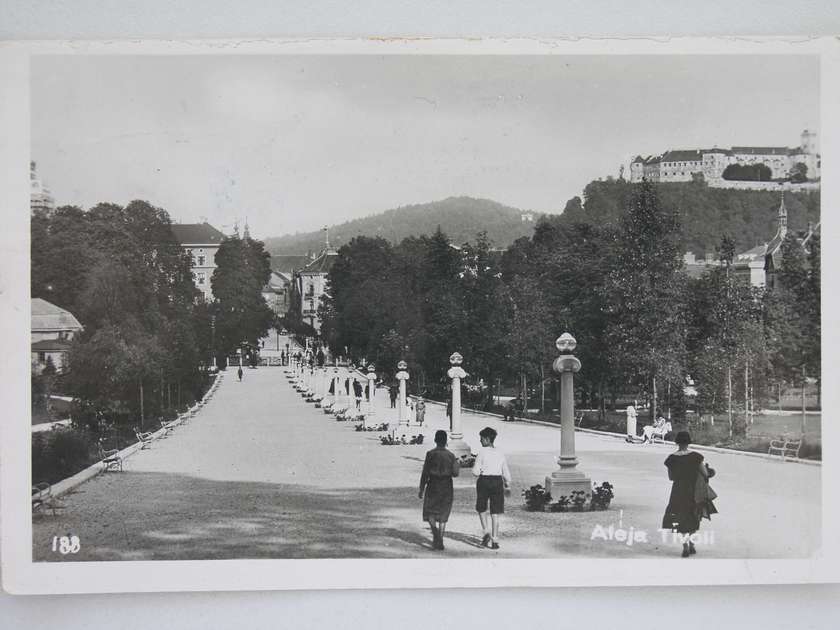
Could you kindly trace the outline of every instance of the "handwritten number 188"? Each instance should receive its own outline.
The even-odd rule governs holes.
[[[72,535],[74,536],[54,536],[52,540],[52,551],[61,553],[62,555],[66,555],[70,553],[75,554],[80,550],[80,540],[78,536]]]

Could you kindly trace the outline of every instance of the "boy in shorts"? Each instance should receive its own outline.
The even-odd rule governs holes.
[[[483,533],[482,545],[495,550],[499,549],[498,541],[500,516],[504,511],[504,496],[510,493],[511,475],[504,455],[493,446],[497,433],[492,427],[485,427],[479,434],[482,448],[478,454],[472,469],[473,475],[477,477],[476,490],[477,494],[476,509],[479,515]],[[490,526],[488,530],[488,504]]]

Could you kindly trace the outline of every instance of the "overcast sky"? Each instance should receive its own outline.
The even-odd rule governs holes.
[[[488,198],[520,208],[556,213],[592,179],[618,174],[619,165],[636,154],[660,153],[666,149],[740,145],[797,146],[802,129],[819,127],[819,70],[816,56],[599,56],[595,57],[405,56],[87,56],[35,57],[32,62],[32,157],[57,203],[90,206],[105,200],[122,204],[140,198],[167,209],[175,221],[194,222],[204,218],[225,231],[247,217],[253,235],[261,238],[308,230],[404,205],[463,195]]]

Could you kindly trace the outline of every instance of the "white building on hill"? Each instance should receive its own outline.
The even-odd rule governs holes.
[[[786,180],[792,168],[799,163],[805,164],[807,180],[819,180],[821,175],[821,159],[817,146],[817,132],[805,129],[801,134],[799,147],[774,147],[734,146],[730,149],[717,149],[669,150],[660,155],[643,157],[638,154],[630,164],[630,182],[639,182],[644,179],[655,182],[688,182],[700,174],[709,185],[716,187],[750,187],[736,184],[760,184],[764,182],[734,182],[723,179],[723,174],[728,165],[737,164],[744,166],[763,164],[771,170],[773,180]]]

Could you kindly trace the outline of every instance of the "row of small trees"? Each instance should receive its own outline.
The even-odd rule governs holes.
[[[322,305],[322,334],[334,351],[373,360],[386,371],[402,357],[413,366],[415,387],[430,389],[443,384],[448,354],[457,349],[465,356],[472,383],[515,379],[525,393],[528,383],[550,383],[550,365],[556,354],[552,341],[566,329],[575,335],[583,367],[576,381],[583,399],[602,408],[625,392],[638,393],[652,401],[651,414],[661,402],[679,416],[686,405],[683,392],[688,374],[697,381],[699,410],[713,412],[728,409],[735,391],[749,390],[751,399],[766,400],[771,383],[800,382],[804,365],[806,374],[819,375],[819,239],[812,236],[806,249],[791,237],[783,245],[783,263],[773,290],[754,290],[732,271],[734,244],[723,237],[719,255],[722,265],[698,280],[691,280],[682,269],[683,239],[677,212],[662,205],[651,183],[635,185],[626,210],[615,223],[597,224],[561,216],[539,221],[532,237],[520,239],[505,251],[494,251],[484,236],[455,249],[443,233],[407,239],[395,247],[380,239],[359,237],[341,249],[329,277],[330,295]]]
[[[243,340],[254,341],[265,333],[273,317],[261,297],[261,288],[268,279],[268,259],[259,242],[235,237],[224,240],[215,259],[218,267],[211,282],[218,301],[207,305],[194,286],[191,257],[173,237],[169,213],[140,200],[124,206],[102,202],[87,211],[69,205],[50,212],[34,212],[31,218],[32,297],[40,297],[73,313],[85,328],[71,344],[66,372],[61,377],[60,387],[76,399],[75,419],[92,421],[103,416],[116,421],[142,421],[197,398],[207,381],[207,368],[213,351],[225,357]]]

